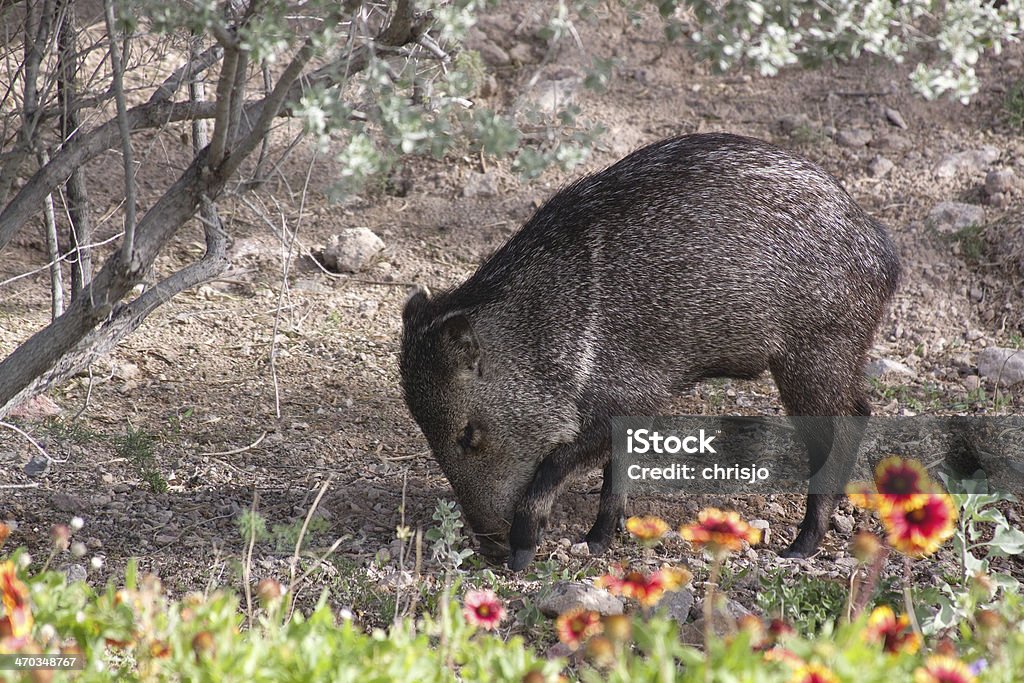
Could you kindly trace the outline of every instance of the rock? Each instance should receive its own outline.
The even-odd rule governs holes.
[[[934,169],[935,175],[941,178],[950,178],[961,172],[967,172],[976,173],[998,160],[1000,153],[996,147],[986,146],[978,149],[943,155]]]
[[[853,148],[863,147],[869,144],[872,139],[872,132],[866,129],[857,129],[852,128],[848,129],[843,129],[838,131],[835,137],[835,142],[839,145],[844,147]]]
[[[346,229],[337,235],[331,237],[322,253],[323,264],[329,269],[336,272],[360,272],[368,268],[375,256],[384,249],[384,242],[366,226]]]
[[[897,109],[886,107],[883,112],[885,119],[892,125],[898,128],[903,129],[909,128],[901,113]]]
[[[989,195],[988,200],[989,205],[999,208],[1005,206],[1009,203],[1009,199],[1007,193],[998,192],[993,194]]]
[[[372,318],[375,316],[379,308],[379,302],[372,300],[364,300],[357,306],[357,311],[361,317]]]
[[[785,115],[778,120],[778,126],[782,133],[786,135],[791,135],[796,131],[813,127],[810,119],[806,114]]]
[[[877,156],[868,164],[868,172],[871,177],[881,178],[887,175],[895,166],[893,162],[886,158],[881,156]]]
[[[577,607],[596,611],[603,615],[622,614],[624,605],[622,600],[603,590],[590,585],[574,582],[558,582],[542,592],[537,601],[537,607],[545,616],[554,617],[572,608]]]
[[[29,461],[23,466],[23,472],[28,476],[32,477],[43,476],[49,469],[49,465],[50,461],[46,458],[39,455],[33,455]]]
[[[489,171],[485,173],[471,173],[464,184],[462,191],[462,195],[467,198],[480,197],[493,197],[498,195],[497,175],[493,172]]]
[[[963,380],[964,388],[969,392],[977,392],[981,385],[981,378],[977,375],[968,375]]]
[[[484,62],[492,66],[504,66],[511,63],[511,58],[508,52],[499,46],[491,42],[484,42],[476,47]]]
[[[85,581],[87,578],[87,570],[83,565],[77,564],[70,564],[65,569],[65,574],[69,583],[80,581]]]
[[[855,521],[851,515],[838,513],[833,516],[833,525],[837,531],[845,535],[849,535],[853,532]]]
[[[62,492],[58,492],[53,495],[50,500],[51,506],[57,511],[66,513],[79,514],[86,508],[83,500],[70,494]]]
[[[1012,386],[1024,382],[1024,349],[1015,349],[1000,347],[990,347],[981,351],[978,355],[978,372],[982,378],[997,382],[1001,386]]]
[[[45,418],[55,416],[61,413],[62,409],[51,397],[41,394],[33,397],[22,403],[10,411],[10,416],[27,421],[39,421]]]
[[[985,179],[985,190],[988,195],[992,196],[997,194],[1010,192],[1014,187],[1016,183],[1015,173],[1009,169],[996,169],[988,172]]]
[[[657,604],[657,609],[662,610],[667,617],[680,624],[683,624],[687,622],[695,600],[693,592],[688,589],[684,588],[677,591],[666,593]]]
[[[570,548],[570,555],[577,557],[590,557],[589,545],[585,542],[581,542],[572,545]]]
[[[765,546],[770,544],[771,533],[770,524],[767,520],[761,519],[756,519],[749,522],[750,527],[760,530],[760,541],[754,545]]]
[[[868,362],[865,366],[865,374],[869,377],[881,377],[888,374],[896,374],[910,376],[916,375],[915,371],[906,365],[897,361],[886,359],[878,359]]]
[[[852,571],[858,567],[859,561],[853,557],[841,557],[843,558],[838,558],[833,562],[836,566]]]
[[[578,77],[568,77],[555,80],[540,80],[530,91],[527,96],[537,108],[545,112],[556,112],[573,102],[576,92],[583,80]]]
[[[966,228],[984,224],[985,218],[985,212],[984,207],[965,203],[946,201],[935,205],[928,216],[928,223],[936,230],[942,233],[953,233]]]
[[[508,52],[510,59],[514,62],[520,64],[532,63],[534,60],[533,49],[529,44],[523,43],[516,43]]]
[[[907,150],[912,144],[906,137],[894,132],[889,132],[881,135],[873,139],[871,146],[876,149],[889,149],[897,151]]]

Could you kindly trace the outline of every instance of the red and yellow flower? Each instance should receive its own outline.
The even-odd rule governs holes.
[[[711,555],[719,555],[734,551],[740,550],[744,541],[754,545],[760,538],[760,530],[750,527],[736,512],[720,510],[716,508],[706,508],[699,513],[697,523],[684,526],[679,530],[682,537],[698,548],[707,550]]]
[[[634,516],[627,519],[625,525],[627,531],[643,543],[648,544],[652,544],[658,541],[666,534],[669,529],[669,525],[662,519],[656,516]]]
[[[684,567],[665,565],[657,572],[665,591],[675,592],[689,583],[693,577],[693,573]]]
[[[868,619],[865,637],[871,642],[882,643],[884,651],[891,654],[905,653],[910,654],[916,653],[921,644],[919,636],[912,630],[908,615],[902,613],[898,618],[890,606],[879,606],[874,609]]]
[[[502,602],[491,589],[471,591],[467,593],[464,600],[463,615],[469,623],[487,630],[495,629],[508,615]]]
[[[915,507],[923,503],[925,497],[936,488],[924,467],[916,460],[891,457],[879,462],[875,470],[875,482],[878,492],[881,510],[894,506]]]
[[[576,607],[564,612],[556,619],[555,628],[560,641],[575,650],[589,638],[601,632],[603,627],[600,616],[596,611]]]
[[[977,680],[965,663],[954,657],[943,655],[935,655],[926,659],[924,666],[914,670],[914,683],[973,683]]]
[[[619,595],[637,600],[644,607],[652,606],[659,601],[667,590],[677,590],[681,583],[682,575],[675,572],[668,576],[668,580],[673,587],[666,586],[666,576],[660,571],[654,572],[648,575],[632,569],[620,577],[615,571],[598,578],[595,582],[596,586],[607,590],[614,595]]]
[[[840,683],[840,679],[829,669],[821,664],[813,663],[804,663],[795,671],[790,679],[791,683]]]
[[[921,557],[935,552],[954,532],[958,512],[950,496],[946,494],[929,493],[915,500],[913,505],[899,505],[891,506],[881,512],[882,520],[887,530],[887,542],[897,550],[911,557]]]
[[[26,638],[31,634],[33,619],[29,603],[29,592],[27,586],[17,578],[14,562],[8,560],[0,564],[0,597],[6,614],[0,619],[0,635],[16,639]]]

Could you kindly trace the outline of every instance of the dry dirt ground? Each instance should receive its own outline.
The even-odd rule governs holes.
[[[519,181],[504,164],[463,157],[409,162],[402,192],[378,190],[344,206],[328,201],[336,171],[330,158],[300,147],[250,202],[265,208],[261,215],[237,200],[223,205],[234,241],[232,267],[221,279],[179,296],[155,314],[111,356],[96,361],[91,373],[53,392],[59,416],[19,422],[55,459],[44,473],[25,472],[36,450],[18,435],[0,430],[0,518],[18,522],[12,542],[45,557],[50,526],[80,515],[89,558],[55,560],[75,576],[87,569],[93,583],[119,578],[131,556],[176,594],[218,583],[239,587],[237,563],[245,548],[237,518],[255,503],[278,538],[255,544],[253,575],[286,575],[295,530],[325,482],[329,482],[307,544],[316,555],[342,540],[304,595],[313,598],[328,585],[335,605],[354,608],[370,624],[386,619],[397,582],[395,526],[430,527],[436,500],[453,496],[402,401],[396,367],[401,307],[410,283],[442,287],[460,282],[559,186],[648,142],[688,131],[729,131],[765,138],[804,154],[837,176],[861,204],[889,226],[903,258],[906,280],[882,326],[872,357],[902,362],[912,374],[885,376],[871,385],[876,414],[949,413],[1020,414],[1024,408],[1024,387],[999,392],[976,376],[976,354],[987,346],[1019,345],[1024,313],[1021,194],[1014,192],[993,207],[982,189],[986,170],[1007,167],[1024,177],[1024,135],[1008,123],[1003,101],[1024,71],[1021,50],[1010,50],[982,66],[983,92],[970,103],[926,102],[910,91],[907,71],[869,58],[813,71],[790,71],[769,80],[748,69],[717,76],[677,46],[662,46],[655,21],[631,30],[622,21],[579,27],[587,52],[619,59],[609,90],[598,93],[575,86],[590,58],[569,39],[548,56],[535,32],[542,22],[537,6],[509,2],[503,14],[483,20],[475,45],[495,44],[524,62],[493,67],[498,87],[485,104],[507,111],[536,82],[572,96],[586,120],[609,129],[585,167],[569,174],[551,170],[532,184]],[[804,504],[801,496],[718,498],[695,496],[635,501],[633,512],[656,512],[674,522],[688,521],[706,504],[728,505],[771,524],[772,542],[740,559],[760,572],[776,567],[835,576],[843,569],[852,528],[874,528],[872,518],[845,505],[819,556],[807,562],[781,562],[775,555],[793,536]],[[645,555],[626,539],[603,558],[571,557],[559,539],[579,540],[597,511],[596,478],[575,483],[560,501],[540,559],[555,559],[556,574],[579,575],[619,560],[701,562],[678,541]],[[774,386],[768,376],[753,382],[725,381],[703,384],[675,405],[674,412],[772,415],[780,411]],[[376,264],[361,275],[328,276],[300,252],[353,225],[371,227],[388,245]],[[6,353],[46,322],[49,313],[44,273],[5,285],[0,294],[0,351]],[[186,162],[178,128],[146,140],[148,164],[141,180],[143,210]],[[985,228],[944,238],[925,222],[934,204],[950,199],[985,206]],[[120,160],[113,153],[96,164],[90,187],[102,217],[119,203]],[[46,263],[41,240],[24,234],[0,262],[0,280]],[[942,177],[935,168],[946,155],[987,146],[998,149],[998,159]],[[200,253],[201,235],[195,228],[179,238],[158,266],[165,271]],[[871,133],[867,145],[843,146],[834,136],[855,129]],[[290,257],[272,229],[298,230],[298,243]],[[486,169],[495,194],[464,191]],[[879,154],[894,164],[885,177],[872,177],[868,167]],[[885,107],[900,111],[906,129],[887,121]],[[1024,578],[1024,563],[1008,562],[1005,568]],[[917,565],[922,577],[935,570],[928,560]],[[92,555],[104,559],[100,570],[89,566]],[[167,482],[166,492],[152,491],[157,479]],[[274,340],[277,362],[267,361]]]

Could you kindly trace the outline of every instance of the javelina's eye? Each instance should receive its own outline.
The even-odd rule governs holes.
[[[471,424],[468,424],[461,433],[457,441],[458,444],[462,450],[467,451],[473,448],[478,440],[476,431]]]

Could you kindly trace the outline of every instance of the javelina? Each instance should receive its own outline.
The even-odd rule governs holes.
[[[759,140],[727,134],[697,134],[657,142],[561,190],[461,286],[432,297],[421,289],[404,306],[400,372],[406,401],[450,483],[485,555],[509,552],[509,566],[518,570],[531,562],[555,498],[567,477],[605,466],[598,518],[585,539],[597,553],[611,543],[623,511],[623,496],[610,485],[610,417],[655,413],[668,399],[707,377],[753,378],[770,368],[788,414],[814,416],[870,415],[861,384],[866,352],[899,278],[899,259],[882,225],[870,218],[830,175],[808,161]],[[826,532],[838,495],[808,495],[805,520],[787,555],[803,557],[813,552]],[[831,435],[804,434],[811,470],[827,469],[842,485],[849,473],[843,463],[827,457]]]

